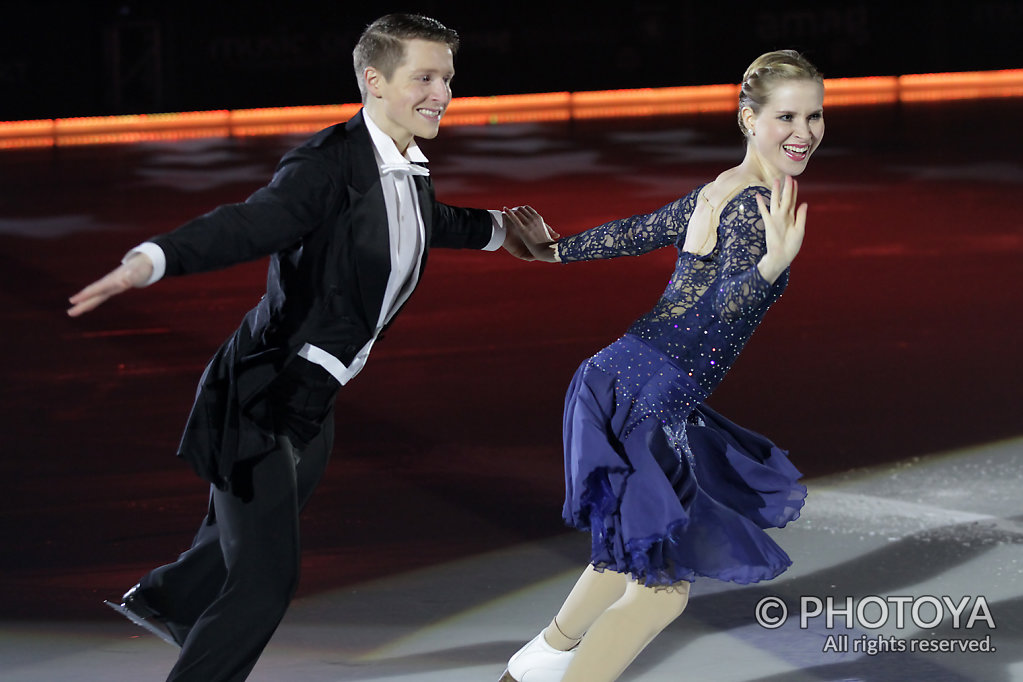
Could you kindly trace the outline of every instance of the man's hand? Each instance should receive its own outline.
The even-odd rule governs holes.
[[[147,255],[140,253],[135,253],[116,269],[112,271],[102,278],[84,288],[69,299],[72,306],[67,312],[69,316],[76,317],[94,309],[111,297],[133,288],[140,287],[148,281],[153,271],[153,263]]]
[[[548,226],[540,215],[531,206],[521,206],[511,209],[505,208],[503,212],[505,224],[509,229],[509,234],[514,234],[529,252],[534,260],[549,262],[556,262],[556,256],[554,245],[560,235]]]
[[[503,247],[506,251],[516,258],[527,261],[535,260],[531,252],[515,230],[509,228],[506,231]]]

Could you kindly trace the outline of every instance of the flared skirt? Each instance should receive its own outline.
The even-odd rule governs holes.
[[[708,577],[745,584],[773,578],[792,564],[788,556],[763,529],[781,527],[798,517],[807,489],[797,482],[801,475],[784,452],[765,437],[730,422],[704,404],[705,393],[673,360],[634,335],[626,335],[583,363],[577,371],[567,393],[564,420],[566,495],[563,513],[567,524],[592,534],[591,561],[595,567],[626,573],[645,585],[661,586]]]

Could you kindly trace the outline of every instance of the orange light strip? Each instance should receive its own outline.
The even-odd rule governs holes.
[[[868,77],[860,78],[825,79],[825,106],[866,105],[892,103],[900,100],[900,86],[898,77]]]
[[[452,101],[442,120],[442,125],[473,125],[496,124],[530,121],[568,120],[571,116],[571,104],[572,92],[554,92],[552,93],[457,98]]]
[[[674,113],[692,113],[730,110],[736,106],[739,90],[738,85],[711,85],[664,88],[652,88],[625,90],[581,92],[573,94],[572,105],[573,118],[585,119],[656,115]]]
[[[231,111],[223,110],[211,111],[91,117],[56,119],[54,123],[54,131],[58,136],[121,132],[155,131],[180,128],[213,127],[228,123]]]
[[[48,146],[117,143],[219,136],[245,136],[311,132],[353,116],[362,104],[350,104],[173,113],[0,122],[0,149]],[[738,86],[732,85],[696,86],[455,98],[442,121],[443,125],[480,125],[532,121],[551,121],[730,111],[736,106]],[[856,78],[826,79],[826,106],[870,105],[886,103],[1014,97],[1023,96],[1023,69],[1009,70]]]
[[[1004,70],[998,71],[906,75],[899,78],[900,98],[905,102],[1015,97],[1023,96],[1023,70]]]

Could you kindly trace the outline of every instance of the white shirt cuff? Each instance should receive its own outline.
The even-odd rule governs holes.
[[[493,234],[490,242],[482,249],[485,251],[495,251],[502,247],[504,243],[507,231],[503,223],[503,216],[501,211],[493,210],[489,210],[492,218]]]
[[[140,286],[148,286],[163,278],[166,271],[166,257],[164,251],[156,244],[152,242],[144,242],[131,250],[125,255],[121,262],[123,263],[131,256],[136,253],[140,253],[149,257],[153,265],[153,271],[148,280]]]

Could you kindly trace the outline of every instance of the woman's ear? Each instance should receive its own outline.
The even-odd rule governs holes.
[[[756,115],[752,108],[747,106],[742,108],[742,118],[745,128],[750,135],[755,135],[755,125]]]

